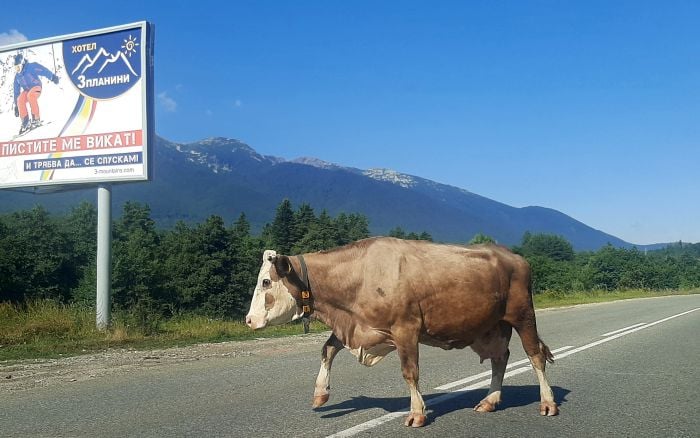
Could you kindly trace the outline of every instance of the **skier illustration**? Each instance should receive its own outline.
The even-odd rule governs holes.
[[[38,101],[42,91],[42,83],[39,77],[43,76],[57,85],[59,81],[58,76],[42,65],[35,62],[27,62],[22,54],[17,54],[14,58],[14,62],[16,74],[14,81],[14,110],[15,116],[21,118],[21,126],[19,132],[20,135],[41,125],[40,109]],[[27,109],[28,103],[31,111],[31,120]]]

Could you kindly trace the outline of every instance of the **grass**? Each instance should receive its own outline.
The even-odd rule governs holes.
[[[636,289],[632,290],[612,291],[599,290],[580,292],[546,292],[534,295],[534,304],[536,309],[567,306],[583,304],[599,303],[638,298],[647,298],[674,295],[687,295],[700,293],[699,289],[678,291],[678,290],[655,291]]]
[[[204,342],[215,342],[286,336],[304,332],[300,322],[267,328],[253,332],[241,321],[214,320],[196,315],[184,315],[158,322],[156,331],[149,325],[145,331],[127,315],[113,314],[113,324],[107,331],[96,330],[94,309],[76,305],[64,305],[49,301],[38,301],[21,306],[0,302],[0,361],[13,361],[22,359],[53,358],[76,355],[116,348],[148,349],[187,345]],[[313,321],[310,327],[312,333],[327,330],[327,326]]]
[[[0,302],[0,362],[14,361],[23,359],[52,358],[84,354],[114,348],[146,349],[188,345],[197,343],[231,341],[284,336],[303,333],[302,324],[296,323],[262,329],[254,332],[240,321],[213,320],[202,316],[192,315],[181,315],[168,320],[151,321],[145,326],[129,315],[116,313],[113,317],[113,325],[107,331],[96,330],[94,309],[78,305],[63,305],[48,301],[39,301],[20,306]],[[535,307],[539,309],[544,308],[603,302],[626,299],[700,293],[700,290],[684,291],[664,291],[631,290],[610,292],[604,291],[566,293],[548,292],[534,295]],[[321,323],[312,321],[311,332],[321,332],[329,329]]]

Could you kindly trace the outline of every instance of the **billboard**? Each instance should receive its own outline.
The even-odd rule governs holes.
[[[56,189],[77,185],[150,180],[152,173],[151,147],[155,140],[153,121],[153,27],[145,21],[121,26],[12,45],[0,48],[0,188]]]

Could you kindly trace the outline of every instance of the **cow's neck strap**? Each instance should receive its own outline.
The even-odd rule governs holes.
[[[304,287],[301,292],[301,301],[303,314],[302,315],[302,320],[304,327],[304,333],[309,333],[310,316],[313,312],[312,299],[307,267],[306,263],[302,255],[298,255],[297,257],[301,265],[302,277],[301,279]]]

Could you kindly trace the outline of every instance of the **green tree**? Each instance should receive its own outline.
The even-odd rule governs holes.
[[[389,237],[392,237],[402,239],[406,239],[407,235],[405,231],[399,226],[396,227],[389,231]]]
[[[78,283],[71,293],[72,299],[73,302],[80,303],[91,308],[95,307],[96,299],[97,271],[96,260],[95,258],[80,268],[82,273],[78,279]]]
[[[229,250],[232,266],[229,288],[229,292],[226,297],[227,301],[220,305],[225,316],[232,317],[243,316],[247,310],[257,279],[258,272],[264,247],[261,239],[253,237],[250,232],[250,225],[245,214],[241,214],[231,229]]]
[[[91,304],[95,302],[96,286],[96,257],[97,235],[97,211],[91,203],[84,202],[73,208],[69,214],[60,220],[70,242],[72,246],[72,255],[77,273],[77,284],[71,293],[72,299],[76,301],[86,302]]]
[[[146,331],[155,329],[159,319],[166,311],[169,303],[174,301],[172,296],[167,296],[163,285],[161,253],[159,251],[161,239],[150,216],[150,207],[134,202],[127,202],[124,206],[121,218],[115,222],[113,246],[113,273],[112,278],[113,302],[116,307],[130,310],[139,325]]]
[[[619,251],[609,244],[591,256],[589,263],[591,274],[591,284],[593,289],[615,290],[620,283],[620,278],[624,270],[623,261],[618,252]]]
[[[300,241],[308,232],[311,227],[315,224],[317,220],[313,209],[309,204],[303,203],[293,215],[292,232],[290,238],[293,243]]]
[[[338,243],[338,234],[332,219],[324,209],[316,221],[310,228],[306,235],[295,246],[295,253],[304,253],[317,251],[335,247]]]
[[[523,237],[521,247],[517,250],[526,256],[544,256],[556,261],[572,261],[574,258],[574,251],[572,246],[567,240],[560,236],[545,234],[533,234],[526,232]]]
[[[423,231],[418,235],[417,240],[431,241],[432,243],[433,239],[432,235],[425,231]]]
[[[175,303],[178,310],[200,313],[212,316],[223,316],[227,310],[220,305],[228,301],[225,296],[229,293],[230,277],[232,266],[229,249],[229,235],[220,216],[211,216],[203,223],[192,229],[183,223],[178,223],[173,231],[165,235],[162,246],[167,249],[164,264],[167,274],[166,289],[175,295]]]
[[[494,244],[496,243],[495,239],[487,235],[481,233],[477,233],[468,243],[469,245],[478,244],[490,244],[488,243]]]
[[[51,299],[59,301],[69,301],[72,289],[77,283],[78,276],[73,255],[73,248],[65,229],[42,207],[37,206],[31,210],[13,213],[4,219],[5,225],[1,231],[3,255],[0,259],[3,274],[1,299],[15,301],[34,299]]]
[[[207,315],[220,317],[224,316],[231,310],[228,304],[234,301],[228,296],[232,293],[230,289],[230,276],[233,267],[229,249],[230,241],[229,231],[225,228],[223,220],[220,216],[211,216],[205,223],[197,227],[195,231],[196,239],[197,268],[193,270],[188,280],[192,286],[196,288],[196,292],[201,309]]]
[[[676,267],[677,287],[684,289],[700,288],[700,255],[694,255],[692,249],[691,252],[681,253],[673,264]],[[664,263],[666,272],[671,271],[669,263]],[[700,244],[694,244],[699,248],[700,248]]]
[[[334,223],[337,233],[338,238],[337,245],[340,246],[359,240],[367,238],[370,234],[369,229],[369,222],[365,215],[357,214],[349,214],[341,213],[335,218]]]
[[[404,231],[399,225],[389,232],[389,237],[393,237],[401,239],[410,240],[419,240],[432,241],[433,239],[431,235],[425,231],[424,231],[419,234],[413,231],[409,232]]]
[[[277,208],[275,217],[270,229],[272,240],[272,244],[278,253],[289,254],[294,244],[294,212],[291,203],[288,199],[284,199]]]
[[[22,298],[21,289],[23,283],[17,269],[18,267],[15,261],[16,256],[15,252],[16,248],[13,247],[13,243],[9,238],[9,232],[8,227],[5,223],[6,218],[0,217],[0,302],[7,301],[18,301]]]
[[[175,306],[178,311],[191,310],[201,304],[197,286],[190,277],[200,261],[198,257],[199,253],[195,230],[183,221],[178,221],[172,229],[164,234],[161,243],[164,255],[163,266],[163,272],[165,279],[164,287],[171,292]]]
[[[556,291],[565,293],[577,290],[582,290],[583,286],[574,273],[574,263],[566,261],[558,261],[546,256],[538,255],[527,257],[532,269],[532,287],[534,293],[540,293],[546,291]]]

